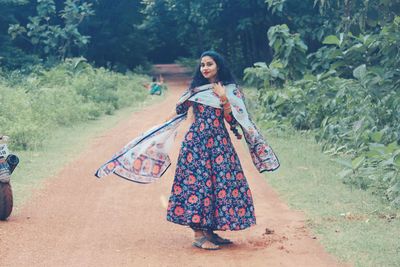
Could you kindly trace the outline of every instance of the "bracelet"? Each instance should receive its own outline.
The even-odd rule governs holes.
[[[223,97],[220,98],[221,104],[222,105],[224,105],[228,103],[228,100],[226,96],[225,97],[221,98]]]

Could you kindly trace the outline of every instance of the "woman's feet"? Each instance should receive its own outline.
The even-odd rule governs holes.
[[[210,230],[206,231],[204,231],[204,234],[207,238],[210,241],[214,244],[219,245],[226,245],[234,243],[231,240],[220,237],[219,235]]]
[[[193,246],[195,246],[195,247],[207,250],[216,250],[220,249],[220,247],[219,245],[212,242],[211,242],[202,230],[194,230],[194,239]]]
[[[220,249],[220,246],[215,244],[208,240],[206,236],[202,236],[202,237],[195,239],[195,241],[193,243],[194,246],[198,248],[200,248],[206,250],[216,250]]]
[[[204,231],[200,230],[194,230],[193,228],[194,234],[194,240],[193,244],[195,247],[207,250],[216,250],[220,249],[220,245],[226,245],[234,243],[231,240],[220,237],[219,235],[215,233],[211,230]]]

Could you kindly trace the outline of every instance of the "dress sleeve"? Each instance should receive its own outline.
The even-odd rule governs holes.
[[[230,125],[232,127],[234,127],[238,125],[238,123],[236,119],[234,117],[232,112],[231,112],[228,114],[224,115],[225,119]]]
[[[191,105],[192,105],[192,102],[187,100],[185,102],[176,106],[176,112],[178,115],[181,114],[186,113]]]
[[[239,133],[238,128],[240,128],[239,125],[238,121],[235,119],[232,112],[231,112],[228,114],[224,115],[225,119],[229,124],[230,126],[230,130],[234,133],[237,138],[237,139],[241,139],[242,137],[243,136]]]

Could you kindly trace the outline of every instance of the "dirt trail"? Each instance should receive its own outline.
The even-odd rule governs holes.
[[[220,266],[340,266],[322,247],[307,230],[303,214],[289,209],[279,198],[253,166],[246,147],[232,138],[240,158],[253,194],[257,219],[257,226],[244,231],[222,233],[223,236],[231,238],[235,244],[218,251],[202,251],[191,246],[192,234],[190,229],[167,222],[165,218],[167,202],[173,178],[176,160],[183,135],[188,128],[188,122],[180,130],[172,157],[174,163],[159,182],[146,185],[133,183],[112,175],[99,180],[93,176],[94,171],[116,151],[140,133],[161,122],[171,110],[188,81],[180,68],[174,65],[159,65],[157,70],[163,73],[170,89],[166,99],[131,115],[128,119],[93,140],[86,150],[79,155],[53,178],[46,181],[44,187],[36,193],[6,222],[0,222],[0,266]]]

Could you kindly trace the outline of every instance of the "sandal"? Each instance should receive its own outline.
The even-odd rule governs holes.
[[[203,236],[198,239],[195,239],[194,243],[193,241],[193,246],[206,250],[219,250],[220,248],[217,243],[216,245],[215,243],[216,247],[203,247],[204,243],[208,241],[211,242],[206,236]]]
[[[220,237],[219,235],[213,232],[208,232],[205,234],[209,235],[208,240],[217,245],[228,245],[234,243],[231,240]]]

